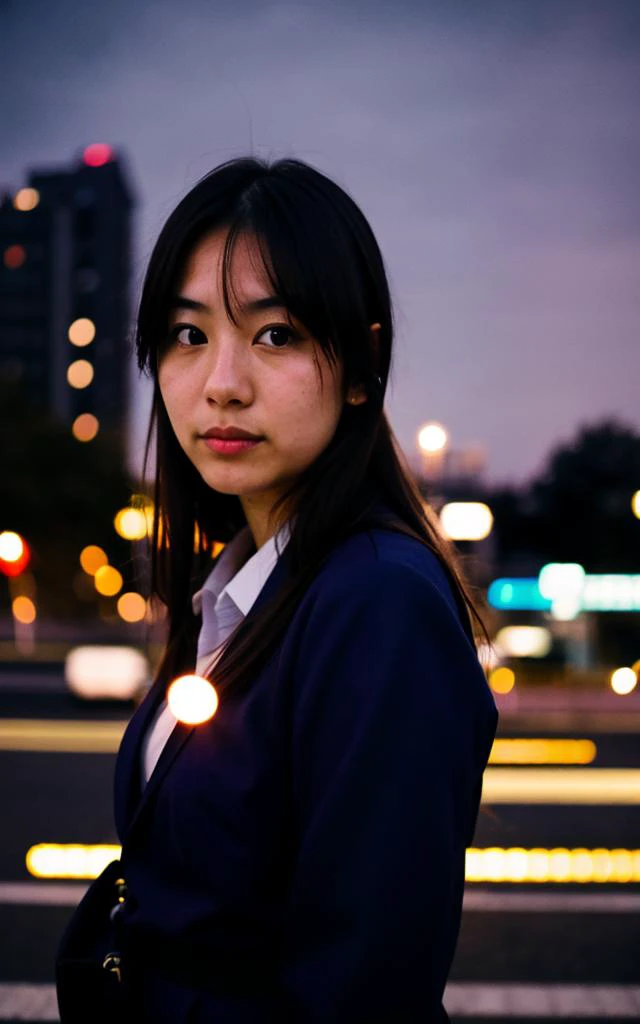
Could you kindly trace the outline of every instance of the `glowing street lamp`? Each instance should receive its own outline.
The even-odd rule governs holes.
[[[418,445],[421,451],[428,456],[437,454],[444,451],[448,443],[448,434],[444,427],[438,423],[434,422],[423,424],[418,433]]]
[[[437,422],[426,422],[419,430],[417,436],[417,442],[422,461],[422,468],[425,478],[431,482],[440,481],[443,475],[445,458],[449,440],[449,436],[445,428]]]

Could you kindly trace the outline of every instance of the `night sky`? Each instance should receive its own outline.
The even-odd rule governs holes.
[[[453,448],[476,442],[487,447],[489,482],[524,482],[539,470],[552,446],[573,436],[580,425],[611,415],[640,430],[640,205],[640,4],[632,0],[545,0],[377,2],[244,3],[233,0],[115,0],[100,5],[68,0],[0,0],[0,65],[4,74],[0,187],[13,190],[24,184],[27,168],[69,164],[89,142],[109,142],[125,156],[139,204],[136,216],[135,294],[156,234],[178,199],[212,166],[235,155],[297,156],[330,175],[352,194],[372,223],[387,263],[397,314],[396,352],[386,409],[408,457],[413,458],[416,428],[426,419],[438,419],[449,429]],[[149,389],[135,384],[133,451],[141,445]]]

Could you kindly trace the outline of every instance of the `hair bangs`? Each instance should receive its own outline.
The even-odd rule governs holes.
[[[329,300],[330,293],[322,280],[322,260],[317,268],[309,255],[317,244],[315,225],[306,225],[294,217],[284,219],[269,205],[271,197],[258,188],[253,188],[251,208],[242,210],[229,225],[224,245],[221,273],[221,284],[226,314],[236,326],[240,309],[240,301],[234,285],[233,258],[238,243],[246,242],[256,275],[263,278],[271,293],[280,299],[289,316],[291,327],[295,318],[320,345],[330,362],[335,364],[343,349],[340,342],[341,330],[333,315],[333,305]]]

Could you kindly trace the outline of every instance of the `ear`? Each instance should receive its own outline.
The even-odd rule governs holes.
[[[356,405],[364,403],[367,399],[367,395],[366,390],[363,385],[355,385],[348,389],[346,402],[349,404]],[[370,325],[370,329],[372,338],[372,344],[374,352],[374,361],[377,366],[380,352],[379,335],[381,328],[381,324],[376,322]]]
[[[349,387],[347,394],[346,403],[350,405],[358,405],[367,401],[367,395],[363,385],[357,385]]]

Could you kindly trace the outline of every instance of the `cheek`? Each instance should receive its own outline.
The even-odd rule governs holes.
[[[180,437],[182,428],[187,414],[192,405],[185,391],[185,377],[173,371],[171,367],[165,367],[158,372],[158,386],[169,419],[177,436]]]
[[[333,435],[340,416],[341,403],[337,390],[338,386],[330,376],[325,375],[322,391],[315,370],[311,373],[303,374],[286,389],[286,393],[273,395],[273,409],[278,415],[278,433],[283,444],[287,447],[295,445],[299,452],[307,451],[312,455],[318,454],[318,450],[325,446]]]

